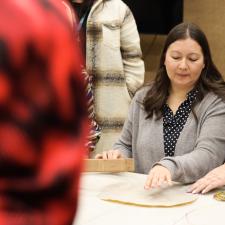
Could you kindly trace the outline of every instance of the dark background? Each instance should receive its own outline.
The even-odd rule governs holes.
[[[133,13],[134,17],[135,17],[138,28],[139,33],[160,34],[167,34],[170,30],[173,27],[179,23],[183,21],[183,0],[123,0],[130,8]]]

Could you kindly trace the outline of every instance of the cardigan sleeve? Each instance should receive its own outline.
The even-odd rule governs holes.
[[[191,152],[181,156],[169,157],[164,157],[161,161],[157,163],[169,169],[172,175],[172,179],[179,182],[186,183],[190,183],[195,181],[203,176],[208,172],[223,163],[225,158],[225,103],[220,99],[218,98],[208,106],[202,117],[198,121],[200,128],[199,135],[196,141],[195,148]]]
[[[114,144],[113,149],[120,150],[125,157],[133,157],[132,149],[137,141],[137,134],[139,127],[140,114],[142,107],[142,103],[146,94],[150,87],[146,86],[137,91],[134,97],[131,102],[129,109],[128,115],[119,138],[117,142]]]
[[[142,54],[140,44],[140,40],[135,21],[133,16],[128,6],[121,27],[120,35],[121,37],[120,43],[121,41],[121,52],[123,61],[124,71],[124,72],[129,93],[132,95],[143,85],[144,81],[144,74],[145,72],[144,63],[142,59]]]
[[[129,112],[127,118],[124,123],[122,131],[118,140],[115,144],[114,143],[113,149],[118,150],[126,157],[131,158],[132,156],[132,146],[133,122],[133,117],[134,111],[136,107],[137,102],[136,101],[137,96],[136,94],[132,101],[130,105]]]

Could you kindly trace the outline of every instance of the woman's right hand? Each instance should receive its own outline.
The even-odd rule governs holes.
[[[95,159],[120,159],[124,158],[124,157],[120,151],[118,150],[110,150],[108,151],[104,151],[100,154],[97,154],[95,157]]]

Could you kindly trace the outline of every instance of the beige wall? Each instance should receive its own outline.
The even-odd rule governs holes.
[[[213,59],[218,68],[221,72],[225,79],[225,0],[184,0],[184,22],[193,22],[199,25],[206,34],[211,48]],[[165,39],[165,35],[147,35],[141,34],[141,43],[146,70],[146,75],[145,80],[148,81],[152,79],[158,66],[161,50]]]

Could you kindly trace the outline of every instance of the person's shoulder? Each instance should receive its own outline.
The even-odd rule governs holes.
[[[224,104],[225,104],[225,103],[220,96],[219,96],[213,92],[211,92],[213,91],[209,92],[204,96],[203,101],[204,102],[206,103],[204,104],[212,104],[213,102],[219,104],[217,103]]]
[[[220,112],[224,113],[225,111],[225,101],[216,94],[213,92],[208,92],[204,97],[202,100],[199,105],[198,111],[201,115],[201,113],[206,114],[204,113]]]
[[[138,101],[143,102],[144,99],[148,92],[152,87],[153,84],[151,83],[149,83],[145,85],[138,90],[135,95],[135,99]]]
[[[127,5],[124,1],[120,0],[105,0],[109,2],[114,2],[118,4],[125,5]]]
[[[105,2],[107,2],[113,4],[117,6],[121,9],[125,10],[129,9],[128,5],[124,2],[121,0],[109,0]]]

